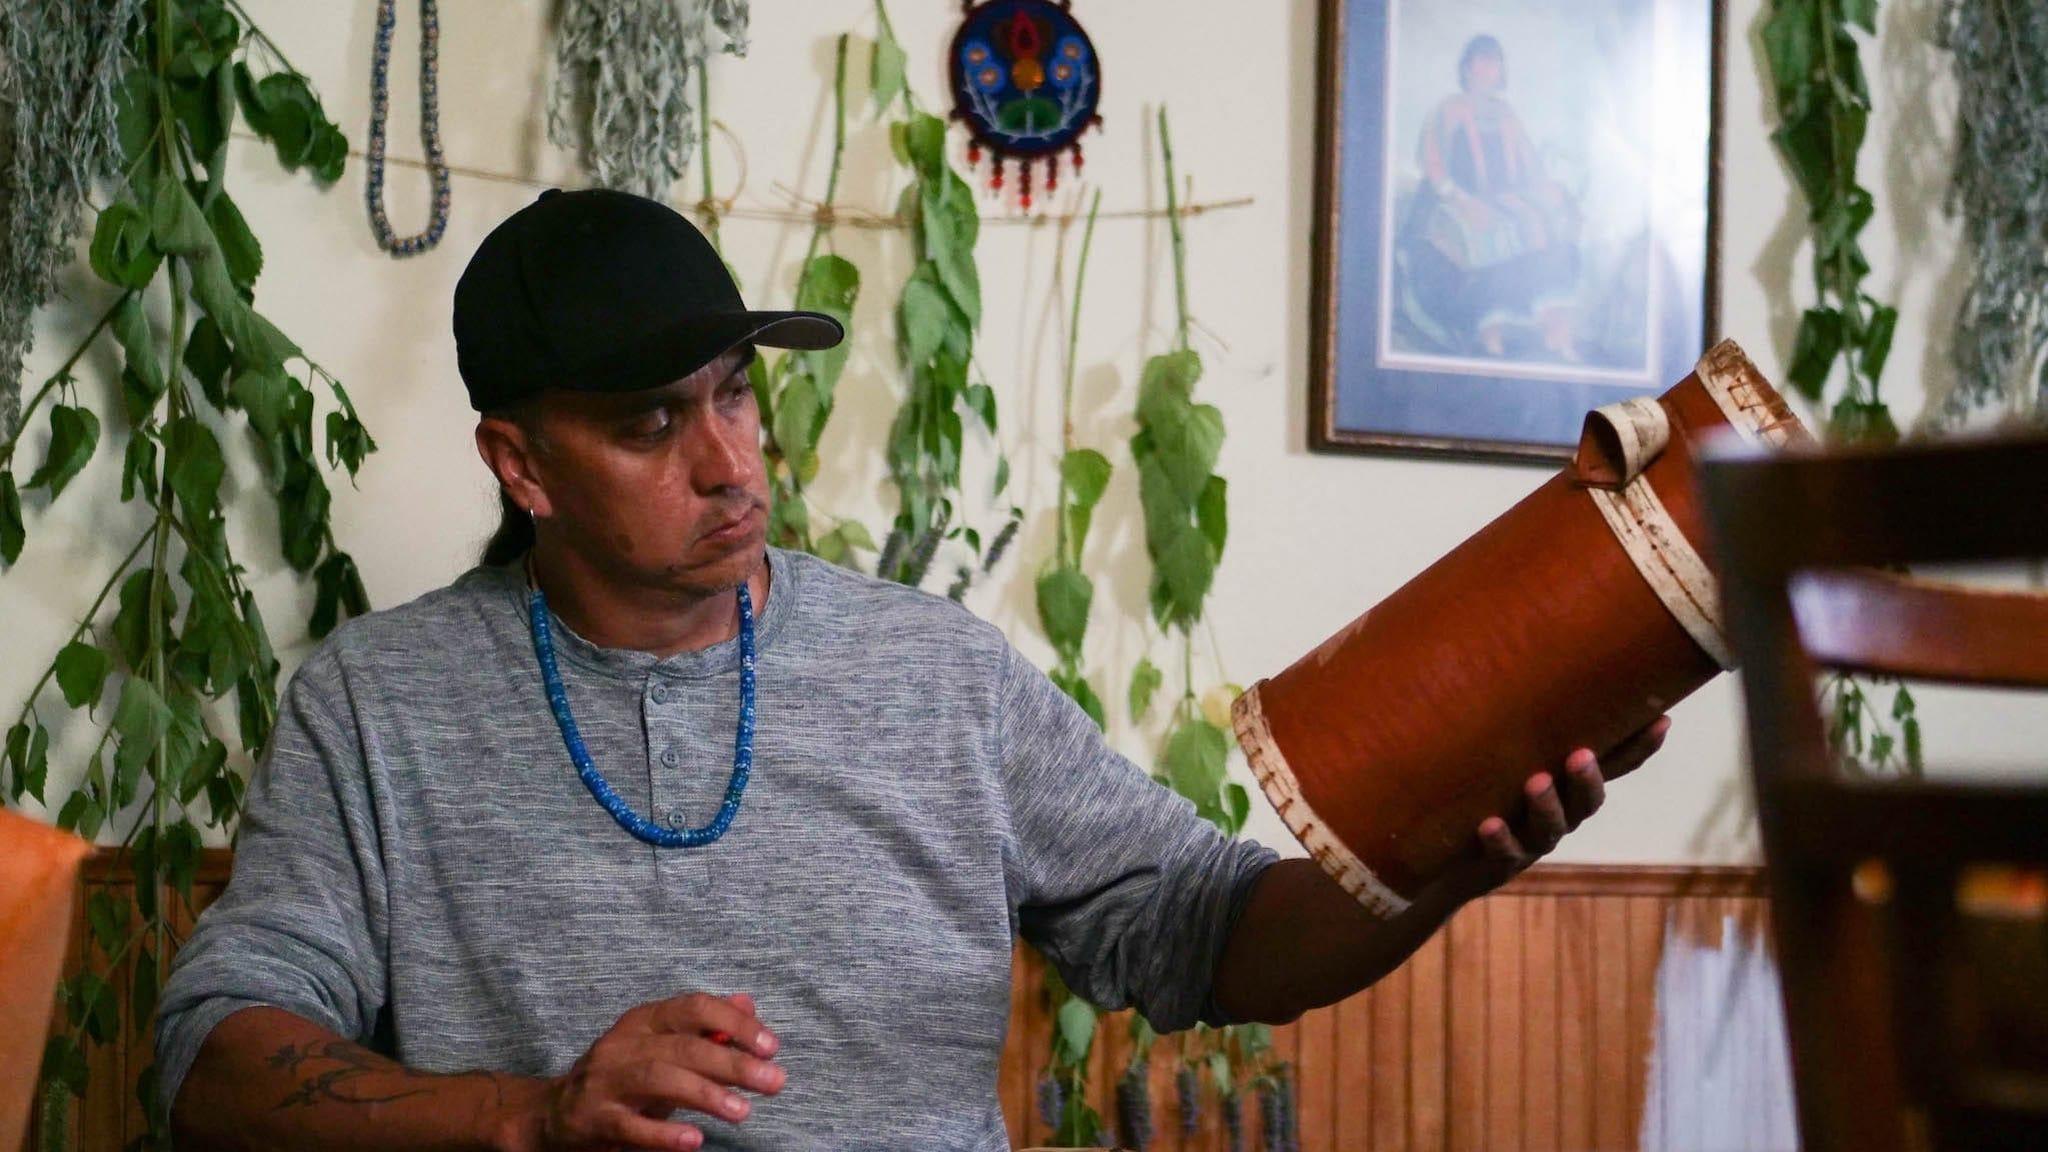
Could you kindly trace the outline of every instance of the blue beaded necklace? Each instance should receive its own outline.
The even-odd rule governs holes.
[[[725,834],[738,812],[751,773],[755,712],[755,677],[754,616],[749,589],[743,580],[738,589],[741,699],[733,765],[723,803],[710,823],[697,829],[666,829],[636,812],[620,797],[595,765],[581,737],[569,705],[554,655],[549,612],[545,596],[529,573],[528,609],[533,641],[550,706],[571,759],[587,789],[626,831],[645,843],[664,848],[691,848],[712,844]]]

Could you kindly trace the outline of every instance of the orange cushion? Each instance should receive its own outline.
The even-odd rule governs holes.
[[[92,849],[84,840],[6,810],[0,810],[0,1150],[22,1146],[69,934],[79,865]]]

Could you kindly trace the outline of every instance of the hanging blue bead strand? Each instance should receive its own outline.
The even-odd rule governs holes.
[[[672,829],[657,824],[636,812],[620,797],[595,765],[578,731],[559,672],[552,642],[550,612],[543,594],[536,585],[529,590],[528,603],[532,636],[548,700],[572,763],[588,790],[622,828],[641,841],[662,848],[694,848],[714,843],[727,832],[738,812],[751,774],[755,717],[755,640],[753,606],[747,586],[743,582],[738,589],[740,668],[740,705],[732,770],[721,807],[709,824],[696,829]]]
[[[438,110],[438,21],[436,0],[421,0],[420,85],[421,138],[425,151],[432,192],[430,219],[425,232],[409,237],[397,237],[390,224],[383,198],[389,100],[389,66],[396,19],[396,0],[379,0],[372,73],[372,112],[367,151],[366,197],[373,233],[381,249],[401,257],[424,252],[436,246],[445,232],[450,206],[450,182],[440,137]]]

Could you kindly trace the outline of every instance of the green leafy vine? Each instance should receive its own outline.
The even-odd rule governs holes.
[[[845,519],[823,534],[813,533],[811,509],[804,493],[819,468],[818,445],[833,409],[836,387],[847,362],[850,347],[845,342],[832,350],[788,352],[768,368],[757,361],[750,371],[762,412],[772,489],[771,543],[812,552],[836,563],[847,563],[856,548],[872,552],[876,547],[864,524]],[[830,239],[831,221],[829,210],[821,212],[813,227],[795,293],[795,307],[830,314],[849,328],[860,289],[860,270],[840,254],[820,251]],[[841,175],[846,137],[846,70],[849,37],[840,35],[836,48],[834,86],[834,133],[824,203],[832,204]]]
[[[1113,467],[1099,451],[1077,445],[1073,420],[1073,400],[1082,299],[1100,200],[1099,189],[1092,199],[1081,242],[1072,293],[1062,391],[1061,428],[1055,550],[1036,579],[1036,604],[1040,623],[1055,650],[1057,663],[1049,678],[1090,716],[1098,727],[1106,729],[1105,708],[1082,668],[1082,650],[1094,593],[1093,583],[1082,569],[1082,555],[1095,511],[1106,489]],[[1059,1089],[1054,1141],[1071,1146],[1092,1145],[1102,1132],[1102,1118],[1086,1097],[1087,1062],[1097,1033],[1098,1011],[1052,975],[1046,987],[1054,1020],[1051,1071]]]
[[[972,420],[992,438],[998,434],[997,400],[993,388],[975,373],[974,343],[982,318],[981,286],[975,252],[981,220],[973,190],[947,161],[947,121],[922,110],[902,76],[903,54],[881,0],[877,0],[879,32],[874,74],[887,86],[876,89],[882,107],[900,104],[902,116],[890,125],[892,149],[911,178],[899,201],[899,215],[911,223],[916,261],[896,308],[898,354],[908,376],[908,388],[892,425],[887,451],[891,477],[898,491],[898,511],[876,566],[880,576],[915,586],[924,582],[943,540],[963,539],[985,573],[1003,550],[992,545],[984,557],[979,530],[966,525],[959,503],[967,421]],[[999,457],[992,496],[1000,498],[1008,483],[1008,460]],[[975,570],[963,566],[950,594],[962,595]],[[1006,545],[1022,512],[1013,506],[999,541]]]
[[[1873,197],[1856,179],[1857,156],[1865,139],[1872,104],[1855,33],[1875,34],[1878,0],[1774,0],[1761,34],[1781,122],[1773,137],[1805,199],[1813,232],[1815,303],[1802,314],[1787,378],[1808,401],[1827,407],[1829,437],[1844,442],[1895,443],[1900,433],[1879,388],[1897,325],[1898,311],[1866,293],[1862,283],[1871,269],[1857,239],[1875,212]],[[1864,687],[1854,677],[1833,674],[1822,681],[1820,693],[1832,750],[1844,766],[1857,772],[1920,771],[1923,763],[1916,702],[1903,683],[1892,681],[1891,729],[1868,701]],[[1830,382],[1842,381],[1831,406],[1826,406]]]
[[[1871,297],[1862,286],[1870,267],[1857,239],[1875,212],[1872,194],[1856,182],[1856,159],[1865,137],[1872,104],[1853,29],[1874,33],[1878,0],[1774,0],[1761,34],[1782,124],[1772,135],[1808,204],[1813,233],[1816,303],[1801,316],[1788,378],[1808,400],[1822,404],[1839,362],[1842,386],[1828,413],[1830,433],[1841,440],[1893,442],[1899,433],[1878,386],[1898,321],[1897,309]]]
[[[1222,414],[1214,405],[1195,402],[1193,392],[1202,375],[1201,357],[1190,347],[1190,318],[1187,304],[1185,244],[1180,220],[1170,132],[1163,108],[1157,118],[1172,243],[1177,319],[1174,349],[1150,359],[1142,372],[1136,413],[1138,430],[1129,443],[1137,467],[1148,554],[1154,564],[1149,596],[1152,616],[1163,632],[1180,634],[1182,653],[1182,692],[1176,704],[1162,762],[1164,781],[1195,804],[1200,813],[1233,836],[1242,828],[1250,807],[1246,789],[1225,779],[1231,741],[1216,707],[1205,710],[1196,693],[1193,642],[1227,537],[1227,481],[1214,471],[1224,438]],[[1129,699],[1134,718],[1142,718],[1164,676],[1148,657],[1134,670]]]
[[[1051,1064],[1040,1087],[1040,1118],[1052,1131],[1051,1144],[1060,1147],[1099,1147],[1107,1133],[1102,1116],[1087,1097],[1088,1066],[1098,1032],[1099,1012],[1093,1005],[1067,987],[1054,968],[1046,967],[1045,988],[1053,1019]]]
[[[1234,686],[1219,685],[1205,707],[1195,688],[1194,630],[1200,625],[1227,538],[1227,481],[1214,471],[1225,436],[1220,408],[1193,400],[1203,364],[1191,345],[1191,317],[1187,296],[1187,263],[1169,121],[1162,107],[1157,122],[1174,272],[1176,322],[1173,349],[1152,358],[1142,372],[1136,413],[1138,430],[1129,443],[1137,468],[1147,547],[1153,566],[1149,600],[1153,619],[1164,632],[1180,634],[1181,693],[1174,707],[1157,777],[1194,804],[1199,814],[1235,837],[1251,812],[1248,790],[1226,778],[1232,740],[1225,726]],[[1265,1032],[1199,1027],[1179,1040],[1183,1066],[1208,1072],[1229,1116],[1240,1106],[1232,1049],[1256,1048],[1250,1059],[1263,1059]],[[1134,720],[1142,719],[1165,676],[1148,656],[1133,670],[1128,701]]]
[[[1203,366],[1191,343],[1185,246],[1169,125],[1163,109],[1158,121],[1174,269],[1176,322],[1173,348],[1148,360],[1141,375],[1131,455],[1137,467],[1147,549],[1153,568],[1148,600],[1154,623],[1180,640],[1181,692],[1173,710],[1156,779],[1192,802],[1201,815],[1234,837],[1250,815],[1248,790],[1226,778],[1229,755],[1228,710],[1238,690],[1227,682],[1197,695],[1193,643],[1227,538],[1227,483],[1215,470],[1225,433],[1220,409],[1193,399]],[[1082,548],[1094,510],[1112,471],[1109,460],[1074,443],[1071,421],[1072,387],[1081,290],[1095,215],[1092,206],[1077,273],[1066,370],[1056,552],[1037,582],[1040,619],[1060,661],[1051,677],[1102,725],[1102,704],[1083,674],[1080,659],[1094,587],[1080,567]],[[1228,1124],[1242,1124],[1242,1076],[1264,1096],[1282,1092],[1289,1071],[1271,1058],[1271,1029],[1258,1025],[1213,1029],[1199,1025],[1179,1038],[1177,1083],[1185,1125],[1200,1107],[1202,1078],[1212,1083]],[[1105,1134],[1102,1118],[1086,1100],[1087,1065],[1100,1023],[1099,1011],[1069,991],[1050,971],[1045,982],[1055,1024],[1051,1066],[1040,1086],[1040,1113],[1058,1146],[1091,1146]],[[1136,1013],[1130,1021],[1131,1053],[1117,1085],[1120,1137],[1129,1143],[1137,1130],[1150,1131],[1149,1062],[1159,1034]],[[1134,722],[1143,722],[1166,676],[1148,656],[1133,669],[1127,703]]]
[[[354,560],[333,539],[322,460],[353,475],[375,446],[341,385],[253,307],[264,254],[224,186],[228,142],[237,112],[288,169],[306,168],[323,184],[340,176],[347,145],[307,82],[234,4],[210,0],[151,0],[138,20],[116,113],[121,173],[96,221],[88,258],[91,271],[122,292],[23,410],[20,431],[0,446],[0,560],[12,565],[25,545],[26,527],[11,465],[33,414],[48,400],[49,447],[24,488],[58,499],[94,456],[105,420],[80,395],[75,370],[90,347],[110,335],[122,361],[117,419],[126,425],[120,501],[143,504],[148,522],[29,695],[6,736],[4,766],[10,803],[28,796],[44,804],[52,738],[37,705],[54,682],[66,706],[92,717],[111,698],[112,708],[75,789],[57,805],[57,823],[90,838],[117,827],[137,877],[132,908],[101,891],[85,907],[92,944],[78,972],[59,989],[65,1027],[47,1043],[43,1066],[46,1116],[86,1090],[85,1046],[117,1040],[122,1009],[108,978],[130,960],[129,1023],[146,1025],[171,954],[173,898],[187,913],[202,839],[192,815],[203,798],[206,823],[231,828],[245,787],[210,710],[233,693],[238,748],[252,755],[266,742],[276,714],[277,660],[243,568],[231,550],[221,489],[227,463],[215,428],[230,411],[245,416],[275,503],[283,558],[317,586],[310,627],[316,638],[369,605]],[[166,1146],[150,1073],[140,1085],[152,1127],[144,1146]],[[316,381],[333,397],[321,443],[314,431]]]
[[[1082,294],[1100,199],[1098,189],[1085,224],[1072,297],[1061,407],[1062,451],[1058,464],[1060,483],[1056,509],[1056,551],[1036,581],[1036,604],[1041,624],[1058,657],[1050,679],[1079,704],[1100,728],[1106,729],[1106,715],[1101,700],[1085,676],[1080,659],[1094,592],[1093,583],[1082,569],[1081,558],[1094,513],[1108,485],[1113,468],[1103,453],[1076,444],[1072,411]]]

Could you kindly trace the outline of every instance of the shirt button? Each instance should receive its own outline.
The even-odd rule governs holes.
[[[664,687],[657,687],[652,691],[651,696],[653,703],[657,705],[664,705],[668,703],[670,698],[670,694],[668,689]]]
[[[680,758],[675,749],[671,747],[663,751],[660,756],[661,763],[668,768],[674,768],[678,766]]]

